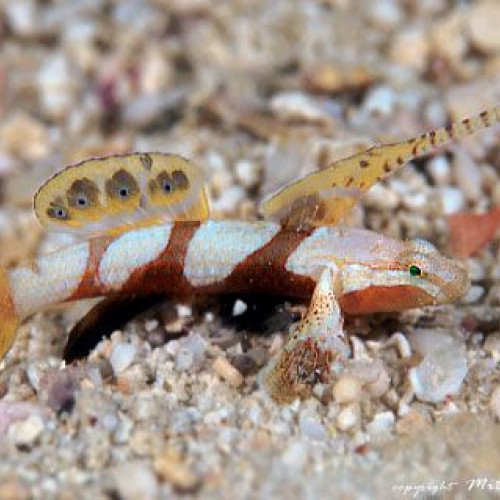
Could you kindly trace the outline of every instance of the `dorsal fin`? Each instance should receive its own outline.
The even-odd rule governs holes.
[[[67,231],[84,235],[106,233],[119,233],[132,225],[136,226],[149,225],[166,221],[185,220],[206,220],[209,215],[209,207],[200,170],[191,162],[177,155],[157,153],[133,153],[129,154],[94,158],[64,168],[49,179],[37,192],[34,199],[35,212],[42,225],[52,230]]]
[[[437,130],[428,132],[417,137],[397,143],[374,146],[367,150],[336,162],[322,170],[313,173],[284,187],[269,198],[263,201],[260,208],[261,212],[266,218],[280,221],[284,227],[299,227],[337,224],[373,184],[397,170],[411,160],[432,152],[452,141],[483,128],[489,127],[500,121],[500,105],[471,118],[468,118]]]

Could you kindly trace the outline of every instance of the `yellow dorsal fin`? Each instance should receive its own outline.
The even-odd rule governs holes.
[[[132,226],[145,226],[166,221],[189,220],[206,220],[209,215],[209,207],[201,172],[193,163],[177,155],[157,153],[134,153],[122,155],[94,158],[66,167],[53,176],[40,187],[34,198],[35,213],[42,224],[50,230],[67,231],[82,235],[106,233],[118,233]]]
[[[260,208],[261,212],[266,218],[280,221],[285,227],[295,227],[329,225],[337,224],[373,184],[397,170],[411,160],[432,152],[452,141],[483,128],[489,127],[500,121],[500,105],[471,118],[468,118],[445,127],[408,140],[392,144],[374,146],[367,150],[336,162],[322,170],[313,173],[284,187],[269,198],[263,201]]]

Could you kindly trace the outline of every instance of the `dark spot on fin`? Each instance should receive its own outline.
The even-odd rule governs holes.
[[[327,213],[327,207],[318,194],[313,194],[295,199],[289,208],[288,215],[281,222],[286,227],[303,227],[312,221],[323,220]]]
[[[490,125],[489,118],[489,113],[486,111],[484,111],[480,113],[479,116],[481,120],[485,126],[489,126]]]
[[[99,189],[93,181],[87,178],[82,178],[74,181],[68,190],[66,195],[69,206],[80,209],[97,206],[99,202]]]
[[[436,132],[434,131],[430,131],[429,134],[430,141],[433,146],[435,145],[435,140]]]
[[[63,200],[60,197],[50,203],[49,207],[46,212],[49,217],[53,219],[62,220],[66,221],[70,219],[68,211],[64,204]]]
[[[183,171],[179,170],[176,170],[172,172],[172,179],[174,184],[176,188],[183,190],[187,189],[189,186],[189,181],[186,175]]]
[[[150,155],[146,154],[140,156],[140,160],[144,169],[149,170],[147,171],[151,170],[153,161]]]
[[[139,186],[135,178],[130,173],[123,169],[121,169],[114,173],[112,177],[106,181],[106,192],[111,198],[124,200],[132,197],[139,193]]]

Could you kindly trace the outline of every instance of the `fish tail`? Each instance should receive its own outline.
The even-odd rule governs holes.
[[[20,322],[20,318],[16,311],[9,279],[6,270],[2,267],[0,267],[0,361],[10,349],[16,337],[18,327]]]

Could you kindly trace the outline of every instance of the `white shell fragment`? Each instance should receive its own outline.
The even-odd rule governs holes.
[[[115,374],[119,374],[125,371],[132,363],[136,353],[136,347],[130,344],[117,344],[114,348],[111,354],[110,359],[111,364],[113,368]]]
[[[358,425],[359,421],[359,412],[358,408],[356,404],[351,404],[342,409],[339,413],[337,419],[337,426],[339,430],[343,431],[347,431],[353,428]]]
[[[301,120],[315,122],[324,122],[328,123],[331,119],[324,109],[312,98],[306,94],[299,92],[284,92],[275,95],[271,100],[270,105],[273,112],[282,119],[287,120]]]
[[[370,435],[375,436],[379,436],[387,433],[391,431],[395,424],[395,416],[393,412],[389,411],[385,411],[376,414],[371,422],[367,426],[367,430]]]
[[[409,333],[409,338],[412,348],[424,356],[423,360],[416,368],[412,368],[409,374],[412,387],[418,399],[425,402],[436,403],[443,401],[447,396],[457,394],[468,371],[465,355],[465,347],[462,340],[445,331],[420,329]]]

